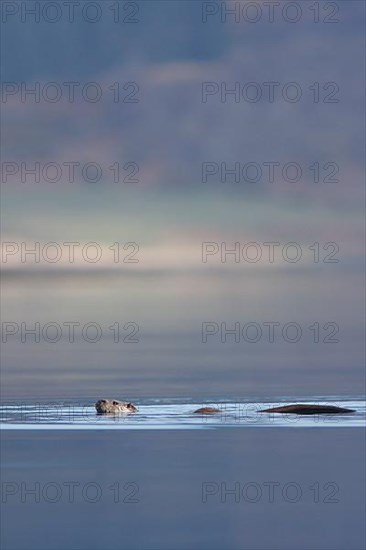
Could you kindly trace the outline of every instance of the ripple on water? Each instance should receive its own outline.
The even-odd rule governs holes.
[[[334,405],[355,410],[354,414],[300,416],[291,414],[278,414],[258,413],[259,409],[273,407],[290,403],[304,403],[303,399],[290,401],[262,402],[179,403],[174,400],[154,400],[154,404],[148,403],[137,403],[139,410],[136,414],[97,415],[93,404],[81,405],[63,403],[48,405],[37,404],[35,405],[13,404],[0,407],[1,430],[77,430],[100,429],[104,430],[127,429],[133,430],[144,429],[173,430],[188,429],[203,429],[261,427],[294,427],[298,428],[309,427],[364,427],[366,416],[366,402],[361,400],[343,400],[322,401],[307,399],[307,403]],[[214,415],[194,415],[193,411],[203,406],[216,406],[222,411]]]

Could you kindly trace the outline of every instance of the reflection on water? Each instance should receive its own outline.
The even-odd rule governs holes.
[[[31,254],[23,264],[19,254],[10,255],[4,270],[2,301],[2,321],[13,324],[16,332],[7,336],[2,347],[2,394],[6,399],[57,400],[89,398],[91,403],[101,396],[134,400],[146,397],[180,397],[193,396],[196,400],[255,396],[264,399],[275,399],[279,396],[324,395],[359,395],[364,382],[363,329],[363,281],[359,250],[363,240],[358,233],[360,212],[350,211],[343,226],[334,222],[346,213],[333,205],[319,204],[318,223],[308,223],[314,216],[314,204],[300,206],[289,202],[206,191],[197,194],[137,193],[122,191],[86,193],[75,188],[57,193],[43,187],[25,196],[18,191],[7,190],[5,194],[8,215],[5,219],[5,241],[24,242],[31,248],[34,243],[60,242],[64,253],[66,242],[98,242],[103,249],[103,263],[35,263]],[[202,242],[225,243],[229,251],[235,242],[243,244],[251,241],[262,243],[263,255],[259,262],[236,262],[232,254],[223,263],[219,252],[202,263]],[[114,251],[108,248],[116,242],[121,243],[121,253],[125,242],[138,242],[140,263],[113,263]],[[313,242],[321,247],[329,240],[339,244],[339,263],[314,262]],[[250,322],[259,327],[258,338],[248,341],[221,330],[222,322],[229,332],[239,323],[241,331]],[[296,241],[303,252],[300,262],[294,263],[282,259],[282,244]],[[301,332],[298,342],[288,342],[282,335],[283,326],[290,322],[296,322]],[[212,323],[220,329],[203,342],[202,323]],[[274,263],[264,260],[269,254],[265,242],[279,242]],[[332,327],[338,326],[337,342],[326,342]],[[92,328],[86,333],[85,328],[91,322],[100,327],[100,339]],[[274,342],[270,341],[268,323],[276,323]],[[133,342],[128,339],[132,326],[129,322],[139,327]],[[37,221],[43,218],[47,214],[47,233]],[[32,332],[37,322],[40,328],[38,342]],[[121,330],[116,342],[116,326]],[[74,339],[68,334],[73,325]]]
[[[93,277],[31,277],[21,280],[5,279],[3,286],[2,321],[13,323],[17,333],[8,334],[2,346],[2,394],[5,399],[57,400],[89,398],[92,403],[101,397],[135,400],[147,397],[190,397],[210,399],[257,396],[261,399],[275,399],[280,395],[298,396],[305,395],[359,395],[363,380],[361,306],[343,290],[343,272],[333,272],[333,284],[329,285],[328,275],[299,269],[291,274],[275,269],[253,272],[199,274],[190,272],[167,277],[161,275]],[[231,331],[238,322],[241,329],[250,322],[260,329],[259,337],[252,342],[228,333],[223,342],[222,322]],[[295,321],[301,329],[301,338],[295,343],[287,342],[282,335],[283,325]],[[325,343],[322,328],[328,321],[339,325],[338,343]],[[203,341],[202,332],[203,322],[219,329]],[[268,321],[277,323],[274,341],[269,340]],[[320,342],[314,342],[314,325],[318,321],[320,329]],[[96,331],[92,327],[85,332],[90,323],[99,326],[100,336],[95,342]],[[37,322],[39,329],[38,342],[33,332]],[[74,335],[71,339],[69,330],[74,322]],[[306,298],[310,287],[313,297],[311,301]]]

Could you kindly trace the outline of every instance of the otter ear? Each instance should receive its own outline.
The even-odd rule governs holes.
[[[118,402],[114,400],[113,403],[113,405],[118,405]]]

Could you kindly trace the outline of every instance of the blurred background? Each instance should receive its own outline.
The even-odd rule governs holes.
[[[146,397],[253,398],[314,395],[334,396],[362,394],[364,386],[364,260],[364,100],[364,3],[356,1],[324,3],[281,3],[272,14],[264,2],[153,2],[79,2],[72,18],[64,5],[57,9],[43,1],[34,16],[18,2],[3,2],[2,67],[2,218],[3,257],[2,314],[3,325],[2,396],[7,401],[23,399],[88,401],[102,397],[139,399]],[[256,341],[222,333],[221,322],[229,329],[255,322],[264,331]],[[263,253],[256,263],[245,257],[243,246],[255,242]],[[301,338],[283,337],[282,328],[289,322],[301,326]],[[210,322],[218,330],[204,341],[202,324]],[[278,243],[273,263],[269,260],[267,242]],[[278,323],[273,342],[269,340],[267,323]],[[203,243],[217,243],[203,262]],[[240,257],[222,253],[237,246]],[[70,262],[70,244],[75,243],[75,260]],[[301,250],[301,259],[292,262],[294,251]],[[298,246],[283,254],[287,243]],[[74,339],[70,337],[70,325],[75,327]]]

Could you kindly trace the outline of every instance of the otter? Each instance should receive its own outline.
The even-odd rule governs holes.
[[[99,400],[95,403],[95,407],[98,414],[107,414],[128,413],[133,413],[137,411],[137,407],[133,404],[119,401],[115,400],[107,400],[103,399]]]
[[[348,409],[335,406],[321,405],[297,404],[293,405],[288,405],[271,408],[259,411],[259,412],[274,413],[285,413],[303,415],[328,414],[345,414],[354,413],[355,411],[351,409]]]
[[[345,414],[354,413],[356,410],[327,405],[305,404],[292,404],[260,410],[257,412],[266,413],[282,413],[304,415],[329,414]],[[138,409],[133,403],[114,400],[107,400],[103,399],[96,402],[95,407],[98,414],[136,413]],[[206,406],[193,411],[193,414],[208,415],[217,414],[223,412],[222,410],[214,407]]]
[[[222,412],[221,410],[213,407],[205,407],[195,410],[193,414],[203,414],[207,415],[214,414]]]

